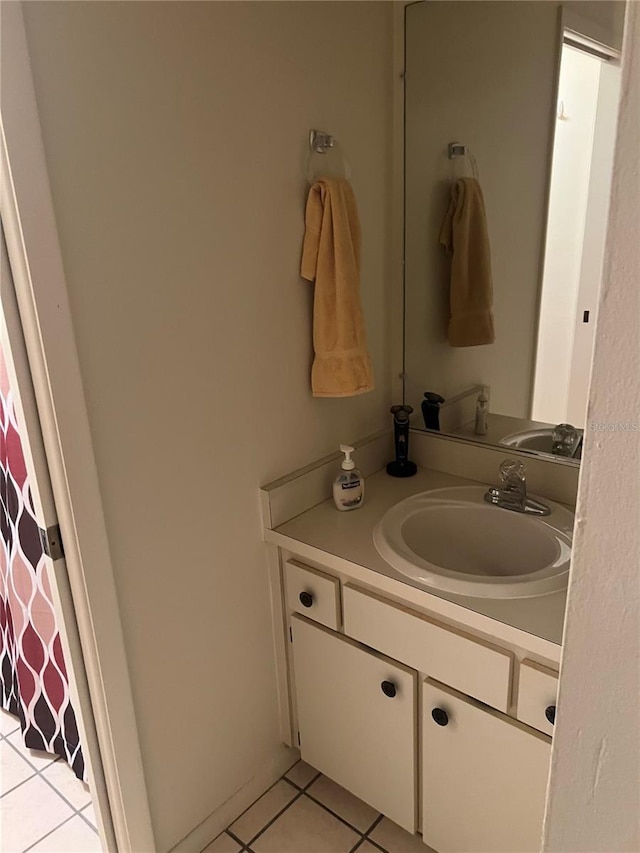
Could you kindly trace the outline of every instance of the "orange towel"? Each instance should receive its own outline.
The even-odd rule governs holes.
[[[315,355],[311,376],[312,394],[317,397],[336,397],[355,396],[374,389],[373,375],[366,343],[366,335],[360,296],[360,228],[356,200],[349,182],[343,179],[321,178],[312,185],[307,200],[301,270],[302,277],[315,283],[313,319],[313,340]]]
[[[446,248],[451,260],[450,295],[450,318],[448,332],[449,345],[456,347],[467,347],[494,343],[495,337],[492,309],[493,297],[490,250],[483,194],[476,178],[463,178],[456,181],[452,189],[450,204],[442,224],[439,241]]]

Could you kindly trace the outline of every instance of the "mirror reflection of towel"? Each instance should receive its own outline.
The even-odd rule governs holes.
[[[349,182],[343,179],[320,178],[310,189],[306,209],[306,225],[301,266],[302,277],[315,283],[313,318],[313,339],[315,354],[311,377],[313,397],[342,397],[358,395],[373,390],[374,383],[367,343],[360,294],[360,227],[355,196]]]
[[[492,311],[493,295],[490,250],[484,202],[481,188],[476,178],[462,178],[457,180],[452,188],[450,204],[441,227],[439,241],[446,249],[451,261],[450,292],[450,317],[448,331],[448,343],[454,347],[465,347],[492,344],[495,339],[493,315]]]

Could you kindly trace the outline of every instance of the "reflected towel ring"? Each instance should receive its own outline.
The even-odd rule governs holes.
[[[323,177],[343,178],[350,180],[351,172],[349,163],[337,139],[324,131],[312,129],[309,135],[309,150],[306,173],[307,179],[310,184]]]

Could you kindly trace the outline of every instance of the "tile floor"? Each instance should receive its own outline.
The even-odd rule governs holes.
[[[209,845],[202,853],[344,853],[430,853],[430,849],[423,844],[420,837],[411,835],[301,760],[247,810],[224,832]]]
[[[19,725],[15,717],[0,709],[0,832],[2,853],[98,853],[102,850],[88,786],[80,781],[66,763],[56,756],[26,748],[22,741]]]

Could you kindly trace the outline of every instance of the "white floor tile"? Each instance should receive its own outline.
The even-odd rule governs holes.
[[[372,825],[379,815],[377,811],[325,776],[321,776],[305,791],[308,795],[319,801],[361,832],[365,833]]]
[[[92,803],[81,810],[81,814],[86,818],[97,831],[97,820],[94,807]]]
[[[285,781],[280,780],[257,801],[229,827],[236,836],[246,843],[256,836],[265,825],[280,811],[287,806],[296,795],[295,789]]]
[[[372,844],[366,840],[356,849],[355,853],[381,853],[380,848],[376,847]]]
[[[314,778],[318,776],[318,771],[303,761],[298,761],[284,776],[300,788],[305,788]]]
[[[6,738],[23,756],[29,762],[38,770],[42,770],[46,766],[58,759],[57,755],[48,753],[43,751],[28,749],[24,744],[22,732],[18,730]]]
[[[12,853],[22,851],[41,839],[72,815],[73,811],[51,787],[36,775],[0,798],[0,814],[2,829],[2,850],[6,853]]]
[[[35,771],[20,754],[15,751],[5,740],[0,743],[0,795],[3,795],[20,783],[34,775]]]
[[[290,806],[270,827],[251,844],[251,849],[258,853],[323,853],[348,853],[354,846],[360,836],[320,806],[304,795]]]
[[[102,847],[98,835],[80,818],[75,816],[61,826],[33,847],[29,853],[65,853],[102,853]]]
[[[202,853],[237,853],[242,849],[240,845],[225,832],[219,836],[209,845],[205,849]]]
[[[7,735],[19,728],[20,724],[18,718],[9,713],[3,709],[0,709],[0,735]]]
[[[85,783],[78,779],[74,772],[64,760],[60,760],[46,767],[42,772],[42,776],[54,786],[76,809],[80,810],[91,802],[91,795],[88,787]]]
[[[416,835],[411,834],[387,818],[384,818],[375,828],[370,834],[370,838],[390,853],[429,853],[430,849],[422,841],[421,837]]]

